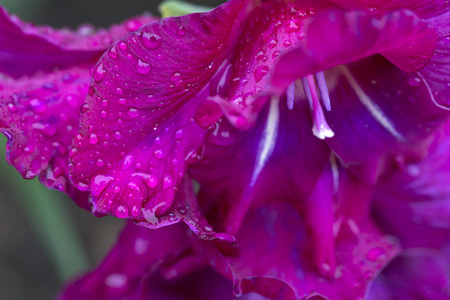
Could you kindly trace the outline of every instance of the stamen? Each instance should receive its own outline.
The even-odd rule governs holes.
[[[287,107],[289,110],[293,110],[294,106],[295,94],[295,82],[293,82],[289,85],[288,85],[286,93],[287,101]]]
[[[327,123],[320,103],[313,75],[309,75],[302,79],[304,90],[312,111],[313,115],[313,126],[312,130],[314,135],[320,139],[330,138],[334,136],[334,133]]]
[[[324,105],[326,110],[329,111],[331,111],[331,103],[328,90],[327,84],[325,78],[324,72],[323,71],[315,74],[316,81],[319,89],[323,105]]]

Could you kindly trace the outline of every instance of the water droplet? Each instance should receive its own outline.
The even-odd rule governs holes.
[[[135,158],[134,155],[127,155],[124,159],[123,166],[122,164],[122,169],[125,169],[123,170],[130,168],[133,163]]]
[[[107,112],[105,111],[101,111],[100,116],[102,117],[106,117],[107,116]]]
[[[180,26],[177,31],[178,35],[183,36],[185,35],[186,31],[184,27],[185,26]]]
[[[46,109],[46,107],[44,103],[40,100],[36,98],[30,101],[30,105],[32,109],[36,112],[41,113],[45,111]]]
[[[286,26],[286,31],[287,33],[291,33],[299,31],[300,28],[299,27],[297,23],[291,20],[291,21],[288,22]]]
[[[92,133],[89,138],[90,145],[91,144],[96,144],[98,141],[98,135],[94,133]]]
[[[421,85],[422,84],[422,80],[420,78],[416,77],[410,77],[408,80],[408,84],[413,87],[417,87]]]
[[[106,107],[108,104],[108,100],[104,99],[103,101],[102,99],[102,106]]]
[[[123,94],[123,90],[119,87],[117,87],[116,90],[116,94],[120,95]]]
[[[164,190],[165,189],[166,189],[172,186],[173,181],[173,177],[169,174],[166,174],[163,179],[162,185]]]
[[[385,257],[386,253],[385,249],[384,249],[380,247],[374,247],[368,251],[366,256],[368,260],[373,262],[381,258]]]
[[[181,129],[177,130],[174,134],[174,138],[177,139],[181,139],[183,135],[183,131],[184,130]]]
[[[128,207],[126,205],[122,204],[120,205],[118,205],[115,212],[116,216],[116,217],[120,218],[124,218],[128,217]]]
[[[278,41],[274,39],[272,39],[268,42],[267,46],[270,50],[271,49],[275,47],[278,43]]]
[[[261,51],[257,53],[255,57],[256,61],[257,61],[261,60],[264,56],[265,52],[264,54],[264,51]]]
[[[163,150],[157,150],[155,151],[154,152],[154,156],[159,159],[163,158],[165,154]]]
[[[116,140],[120,140],[122,137],[120,132],[118,131],[116,131],[114,135],[114,137]]]
[[[149,175],[146,181],[146,185],[150,188],[152,189],[156,187],[158,183],[157,177],[153,175]]]
[[[289,40],[285,40],[287,41],[284,41],[283,45],[286,47],[288,47],[292,46],[292,42]]]
[[[90,86],[88,90],[88,95],[91,96],[95,93],[94,89]]]
[[[96,163],[96,164],[98,167],[102,167],[104,165],[104,161],[102,159],[98,159]]]
[[[122,41],[122,42],[119,43],[119,48],[120,48],[124,50],[128,48],[126,47],[128,47],[126,43]]]
[[[102,63],[100,63],[95,69],[93,75],[94,79],[98,82],[100,82],[106,75],[106,71]]]
[[[136,68],[137,72],[141,74],[147,74],[150,70],[150,64],[147,63],[139,59],[137,63]]]
[[[118,101],[118,103],[122,105],[126,104],[126,99],[122,98],[121,97]]]
[[[255,75],[255,81],[258,82],[265,76],[268,74],[269,68],[269,67],[264,65],[257,68],[254,73]]]
[[[151,33],[143,33],[141,39],[144,46],[150,49],[155,49],[159,47],[161,45],[162,41],[161,37],[155,34]]]
[[[138,109],[136,108],[131,107],[130,109],[129,107],[128,114],[131,118],[136,118],[139,114]]]
[[[135,218],[139,216],[140,212],[140,210],[138,206],[137,205],[133,205],[131,211],[131,215]]]
[[[115,46],[112,46],[109,50],[109,52],[108,53],[111,58],[116,59],[118,56],[117,50]]]

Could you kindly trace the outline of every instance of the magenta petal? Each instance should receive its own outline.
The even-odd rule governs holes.
[[[405,165],[404,169],[391,172],[381,180],[375,193],[374,212],[375,220],[383,230],[398,237],[404,247],[431,247],[440,249],[450,244],[450,189],[448,183],[448,179],[450,175],[450,163],[448,159],[448,154],[450,150],[450,143],[448,137],[450,130],[450,122],[446,123],[435,135],[435,139],[428,150],[428,154],[425,159],[417,163],[410,163]]]
[[[247,211],[255,203],[264,202],[278,197],[293,202],[308,198],[328,161],[329,151],[325,144],[313,136],[311,132],[311,121],[306,103],[298,104],[293,111],[289,111],[283,103],[273,99],[270,105],[266,105],[254,127],[250,130],[243,132],[236,129],[223,118],[218,122],[207,136],[203,159],[190,170],[194,179],[200,183],[201,189],[200,196],[209,207],[213,203],[217,204],[215,221],[218,228],[232,234],[237,232]],[[272,150],[264,154],[262,149],[268,145],[272,145]]]
[[[384,13],[395,10],[407,8],[415,13],[422,18],[429,18],[444,13],[450,9],[446,0],[418,0],[414,1],[402,0],[394,0],[390,1],[380,0],[331,0],[329,1],[340,6],[347,9],[356,9],[369,11],[375,14]]]
[[[71,283],[66,289],[60,299],[68,300],[71,299],[123,299],[134,294],[141,289],[140,285],[144,283],[146,276],[150,276],[157,271],[157,267],[162,267],[170,263],[182,254],[189,246],[185,227],[179,225],[167,227],[156,230],[152,230],[139,226],[128,223],[121,235],[116,245],[99,267],[93,272]]]
[[[386,266],[373,282],[366,296],[368,300],[395,300],[426,299],[450,300],[450,276],[448,271],[450,264],[448,260],[437,252],[426,249],[413,249],[407,251],[396,257]]]
[[[0,7],[0,44],[5,46],[0,47],[0,72],[7,74],[15,78],[25,75],[31,75],[38,71],[46,72],[50,72],[56,68],[64,68],[86,63],[95,63],[104,51],[117,39],[129,32],[136,30],[143,24],[156,20],[157,18],[149,16],[142,16],[130,19],[119,25],[114,25],[107,29],[103,29],[95,30],[88,26],[82,26],[76,31],[72,31],[68,29],[56,29],[46,26],[35,26],[24,22],[15,16],[9,15],[4,9]]]
[[[90,75],[89,68],[77,67],[45,75],[41,74],[14,80],[10,78],[4,77],[1,83],[2,87],[0,91],[0,130],[8,137],[7,150],[7,160],[12,165],[26,178],[30,179],[39,176],[40,181],[47,187],[62,191],[73,197],[80,206],[87,208],[87,193],[79,192],[70,182],[68,178],[69,148],[78,128],[79,109],[87,92]]]
[[[336,11],[319,14],[307,28],[305,38],[299,46],[282,56],[274,71],[272,82],[275,86],[280,87],[286,86],[294,80],[338,65],[356,61],[362,58],[378,53],[382,54],[403,70],[410,72],[419,70],[429,61],[435,50],[436,38],[435,32],[410,11],[398,11],[379,17],[360,12],[343,12]],[[327,47],[331,43],[334,47]]]
[[[237,237],[237,241],[241,251],[239,257],[232,257],[224,258],[232,272],[232,277],[235,281],[235,290],[237,294],[241,293],[256,292],[270,298],[276,296],[283,300],[298,299],[328,299],[356,299],[363,296],[366,288],[378,269],[395,253],[390,242],[370,225],[361,226],[357,235],[353,234],[351,229],[345,223],[341,228],[336,245],[337,252],[336,259],[339,266],[331,278],[324,277],[317,272],[311,261],[311,254],[314,249],[310,242],[301,216],[289,205],[278,202],[267,206],[260,207],[250,211]]]
[[[326,113],[326,117],[331,127],[336,134],[334,138],[326,140],[327,144],[333,149],[345,165],[355,165],[363,162],[367,165],[372,164],[371,171],[366,171],[366,177],[372,180],[382,172],[387,159],[387,163],[393,163],[394,157],[400,165],[402,160],[417,160],[426,153],[430,134],[439,127],[448,115],[448,111],[439,108],[433,101],[426,85],[418,74],[408,74],[400,70],[379,55],[347,65],[335,68],[329,74],[331,79],[334,73],[336,79],[335,88],[330,93],[331,101],[334,105],[332,110]]]
[[[124,218],[129,217],[136,218],[148,211],[158,215],[164,213],[171,206],[176,188],[184,173],[187,164],[198,160],[205,130],[197,125],[193,119],[198,105],[209,96],[208,83],[217,71],[228,53],[228,41],[238,25],[245,2],[232,1],[208,13],[189,15],[177,18],[168,18],[141,27],[137,32],[127,35],[115,44],[102,58],[94,70],[93,81],[80,122],[80,133],[74,143],[72,179],[79,189],[92,191],[94,209],[101,213],[109,213]]]

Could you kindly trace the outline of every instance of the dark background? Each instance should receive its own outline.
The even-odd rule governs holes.
[[[70,274],[70,278],[91,268],[98,264],[113,244],[122,226],[123,221],[110,217],[98,219],[75,206],[72,201],[60,193],[46,189],[36,182],[24,181],[13,168],[7,165],[4,159],[5,140],[0,133],[0,273],[0,299],[16,300],[29,299],[54,299],[66,280],[55,263],[51,234],[41,229],[42,221],[47,219],[48,214],[58,214],[65,222],[64,226],[55,226],[63,236],[70,236],[79,239],[78,245],[87,263],[74,266],[77,271]],[[23,20],[36,24],[48,24],[54,27],[69,27],[74,28],[84,23],[89,23],[99,27],[105,27],[146,11],[158,16],[157,7],[162,1],[146,0],[126,0],[119,1],[105,0],[0,0],[0,5],[6,7],[8,11],[19,16]],[[213,7],[225,2],[217,0],[204,1],[193,0],[189,2]],[[38,208],[43,199],[55,207],[60,207],[55,211]],[[53,241],[59,245],[71,242],[60,238]],[[72,229],[72,235],[67,234]],[[64,253],[70,257],[71,253]]]

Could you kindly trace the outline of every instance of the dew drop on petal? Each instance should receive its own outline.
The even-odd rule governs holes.
[[[173,181],[173,177],[169,174],[166,174],[163,179],[162,185],[164,190],[165,189],[166,189],[172,186]]]
[[[122,41],[122,42],[119,43],[119,48],[123,49],[124,50],[128,48],[127,44],[126,43]]]
[[[153,175],[149,175],[146,181],[146,185],[150,188],[152,188],[152,189],[156,187],[158,183],[157,177]]]
[[[380,247],[374,247],[368,251],[366,256],[368,260],[373,262],[380,258],[384,257],[386,254],[386,250]]]
[[[269,67],[264,65],[257,68],[254,73],[255,75],[255,81],[258,82],[265,76],[268,74],[269,68]]]
[[[125,205],[121,204],[116,207],[116,211],[115,212],[117,217],[120,218],[124,218],[128,217],[128,207]]]
[[[299,27],[297,23],[291,20],[291,21],[288,22],[286,26],[286,31],[287,33],[291,33],[299,31],[300,28]]]
[[[133,205],[131,209],[131,213],[132,217],[136,218],[137,217],[139,216],[140,212],[140,210],[138,206],[137,205]]]
[[[422,82],[420,78],[416,77],[410,77],[408,80],[408,84],[413,87],[417,87],[421,85]]]
[[[185,35],[186,31],[184,27],[185,26],[180,26],[177,31],[178,35],[183,36]]]
[[[113,46],[109,49],[108,53],[111,58],[116,59],[118,57],[117,50],[115,46]]]
[[[116,90],[116,94],[120,95],[123,94],[123,90],[119,87],[117,87]]]
[[[94,133],[92,133],[89,137],[89,143],[92,144],[96,144],[98,141],[98,135]]]
[[[149,33],[145,32],[144,34],[143,32],[141,39],[144,46],[150,49],[154,49],[158,48],[161,44],[162,40],[160,36],[156,35],[157,34]]]
[[[95,81],[100,82],[106,75],[106,71],[102,63],[100,63],[94,70],[93,75]]]
[[[139,59],[137,63],[136,68],[137,72],[141,74],[147,74],[150,70],[150,64],[147,63]]]
[[[275,47],[278,43],[278,41],[274,39],[272,39],[268,42],[267,46],[270,50],[271,49]]]

